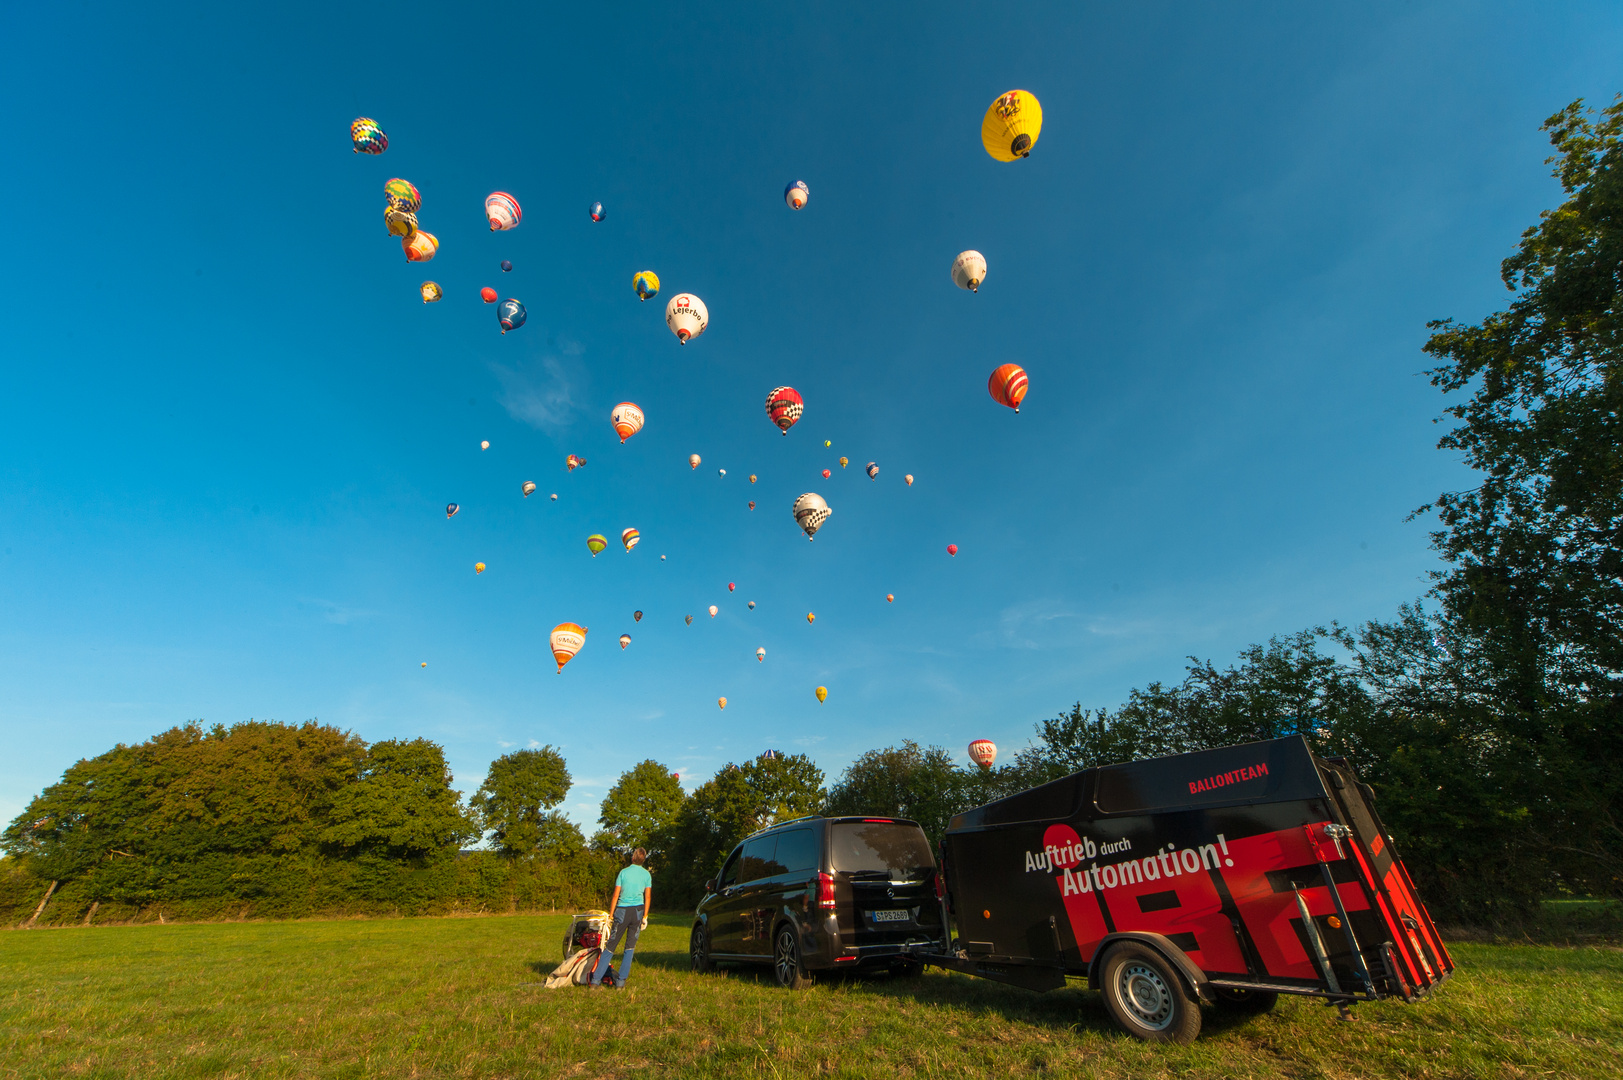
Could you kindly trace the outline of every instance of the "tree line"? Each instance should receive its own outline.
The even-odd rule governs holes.
[[[96,907],[296,914],[343,910],[490,910],[600,902],[623,853],[636,845],[651,849],[664,903],[690,903],[736,841],[772,821],[819,811],[913,817],[937,840],[955,812],[1079,768],[1284,735],[1303,735],[1320,754],[1347,757],[1376,791],[1378,807],[1430,907],[1443,920],[1483,923],[1519,920],[1550,895],[1623,896],[1623,311],[1623,97],[1598,113],[1575,101],[1545,122],[1565,201],[1529,228],[1499,270],[1511,303],[1474,323],[1431,322],[1429,381],[1445,395],[1440,445],[1474,470],[1477,484],[1414,510],[1439,524],[1430,539],[1442,560],[1428,595],[1383,621],[1312,627],[1249,647],[1225,667],[1191,657],[1181,681],[1135,689],[1118,709],[1075,707],[1039,724],[1032,742],[998,770],[961,769],[943,748],[906,743],[862,754],[830,787],[809,757],[776,754],[726,766],[689,794],[663,764],[648,760],[625,772],[602,805],[602,829],[589,840],[555,809],[570,789],[565,760],[551,747],[504,756],[466,804],[453,791],[440,747],[421,739],[371,743],[322,724],[183,727],[74,765],[3,832],[0,907],[31,908],[50,883],[60,883],[56,922]],[[467,854],[462,846],[483,835],[494,849]]]

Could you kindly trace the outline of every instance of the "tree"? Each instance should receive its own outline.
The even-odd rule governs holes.
[[[899,746],[866,752],[853,762],[829,791],[825,812],[831,815],[871,815],[905,818],[920,822],[934,847],[941,838],[951,817],[969,807],[975,779],[958,769],[947,752],[939,746],[924,748],[908,739]]]
[[[368,749],[357,779],[336,793],[330,823],[322,837],[328,843],[354,852],[371,851],[392,859],[418,860],[454,855],[462,842],[478,837],[479,828],[461,804],[460,796],[451,786],[452,775],[440,747],[426,739],[375,742]]]
[[[679,782],[664,765],[649,758],[623,773],[601,804],[600,821],[608,838],[608,846],[617,853],[626,854],[638,847],[645,848],[656,863],[685,797]]]
[[[562,754],[550,745],[539,749],[518,751],[501,757],[491,764],[487,777],[470,801],[501,850],[509,854],[534,855],[556,839],[556,824],[543,821],[548,811],[564,800],[573,783]]]

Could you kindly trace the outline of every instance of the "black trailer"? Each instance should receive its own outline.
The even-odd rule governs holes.
[[[1262,1012],[1282,994],[1313,995],[1338,1005],[1390,997],[1416,1002],[1451,974],[1455,966],[1374,808],[1373,794],[1343,759],[1318,759],[1300,736],[1086,770],[955,816],[943,841],[937,879],[945,926],[956,928],[956,937],[919,958],[944,967],[1039,991],[1061,988],[1072,977],[1103,991],[1108,1010],[1124,1030],[1148,1040],[1188,1042],[1199,1033],[1201,1001]]]

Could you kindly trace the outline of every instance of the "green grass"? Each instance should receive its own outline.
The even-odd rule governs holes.
[[[792,994],[749,971],[697,977],[687,972],[685,919],[657,917],[641,942],[630,990],[544,989],[539,982],[557,961],[564,917],[529,917],[170,925],[0,932],[0,1077],[326,1077],[869,1076],[1286,1077],[1623,1077],[1623,952],[1615,948],[1463,943],[1455,951],[1461,970],[1429,1002],[1358,1006],[1355,1024],[1338,1023],[1333,1009],[1289,998],[1268,1016],[1238,1020],[1207,1010],[1205,1032],[1191,1047],[1149,1046],[1113,1029],[1097,996],[1076,988],[1040,995],[933,969],[916,980],[838,979]]]

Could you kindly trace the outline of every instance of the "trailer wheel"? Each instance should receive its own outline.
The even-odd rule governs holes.
[[[703,925],[695,925],[690,936],[690,960],[691,970],[695,973],[702,974],[714,970],[714,962],[710,955],[707,931]]]
[[[1132,941],[1125,941],[1112,946],[1103,958],[1100,981],[1107,1008],[1118,1025],[1130,1034],[1147,1041],[1190,1043],[1200,1032],[1201,1018],[1198,1004],[1188,996],[1181,978],[1168,961],[1152,948]]]
[[[1252,990],[1233,988],[1216,988],[1215,993],[1217,1004],[1228,1012],[1248,1014],[1260,1014],[1272,1010],[1277,1003],[1279,996],[1277,992]]]
[[[774,949],[773,967],[775,979],[779,986],[793,990],[806,989],[814,984],[816,978],[804,968],[794,928],[786,924],[779,930]]]

